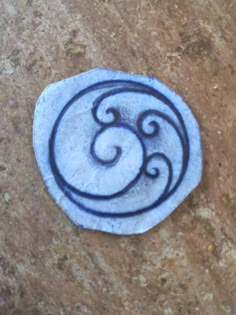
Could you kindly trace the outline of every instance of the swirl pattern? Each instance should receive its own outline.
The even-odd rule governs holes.
[[[149,211],[159,206],[177,190],[185,175],[189,160],[189,139],[184,120],[174,103],[166,96],[154,88],[141,82],[117,79],[99,82],[81,90],[65,104],[58,116],[52,129],[49,141],[49,163],[57,185],[70,201],[84,211],[99,217],[121,218],[129,217]],[[60,150],[62,139],[66,135],[68,142],[64,143],[70,153],[68,158],[74,160],[72,167]],[[66,134],[66,129],[70,119],[75,129],[75,136],[70,133]],[[79,114],[74,116],[75,108]]]

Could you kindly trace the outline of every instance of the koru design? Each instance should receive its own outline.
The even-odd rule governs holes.
[[[199,127],[191,111],[181,98],[159,81],[153,78],[124,73],[107,69],[96,69],[51,85],[43,92],[37,104],[34,117],[33,138],[36,159],[42,175],[50,193],[58,204],[77,226],[119,234],[132,234],[144,232],[161,221],[172,212],[199,183],[202,171],[202,157]]]

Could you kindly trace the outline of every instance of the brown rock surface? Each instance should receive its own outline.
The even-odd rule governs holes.
[[[236,1],[232,0],[145,0],[50,0],[0,0],[0,90],[0,310],[0,314],[141,314],[147,315],[204,314],[236,314],[236,119]],[[150,231],[142,235],[130,237],[120,237],[102,233],[77,229],[49,197],[37,169],[32,150],[32,118],[36,101],[45,85],[97,66],[102,66],[156,76],[183,96],[194,112],[201,126],[205,164],[203,179],[198,189],[166,220]]]

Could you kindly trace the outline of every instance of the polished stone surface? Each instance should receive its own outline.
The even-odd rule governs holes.
[[[50,193],[58,204],[77,226],[118,234],[130,235],[145,232],[166,218],[200,182],[202,171],[202,154],[199,127],[191,111],[180,97],[157,79],[108,69],[98,68],[76,76],[62,80],[47,87],[38,100],[34,115],[33,140],[36,159],[42,175]]]

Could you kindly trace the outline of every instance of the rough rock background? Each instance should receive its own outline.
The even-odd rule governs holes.
[[[204,314],[236,314],[236,146],[236,0],[85,0],[37,0],[0,0],[0,157],[0,314],[6,315],[11,314],[141,314],[147,315]],[[36,166],[32,149],[32,119],[35,103],[43,88],[50,83],[97,66],[104,66],[122,70],[156,76],[183,96],[194,112],[201,126],[204,154],[204,173],[201,185],[169,218],[147,233],[132,237],[119,237],[97,232],[77,229],[48,196]]]

